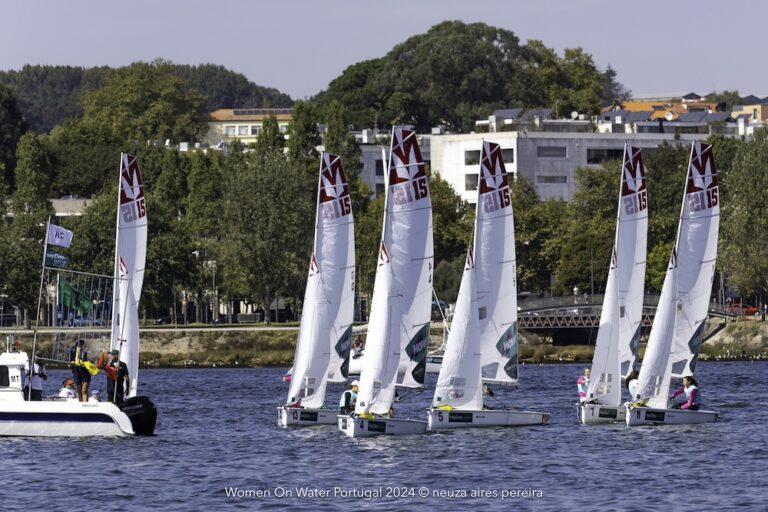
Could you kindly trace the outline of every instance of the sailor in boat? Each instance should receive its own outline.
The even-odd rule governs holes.
[[[118,407],[122,408],[124,397],[124,390],[130,388],[130,380],[127,364],[119,360],[120,351],[115,349],[110,352],[111,359],[105,367],[107,378],[107,400],[115,403]]]
[[[697,385],[697,381],[691,376],[685,376],[683,379],[683,386],[674,391],[669,400],[674,400],[680,395],[684,394],[687,401],[682,403],[676,403],[673,408],[679,408],[679,409],[696,411],[699,410],[701,402],[701,397]]]
[[[38,360],[34,363],[31,377],[29,370],[30,368],[29,361],[24,362],[23,374],[25,383],[23,388],[24,398],[25,400],[38,401],[42,401],[42,390],[43,388],[42,381],[47,379],[47,375],[44,366]],[[30,382],[31,384],[31,396],[30,393]]]
[[[74,387],[74,382],[72,378],[65,378],[62,383],[62,387],[59,392],[59,397],[68,399],[73,398],[77,398],[77,394]]]
[[[587,398],[587,392],[589,384],[591,368],[585,368],[584,375],[580,376],[577,380],[577,384],[579,399],[580,402],[585,402]]]
[[[88,401],[89,394],[88,394],[91,378],[91,374],[83,364],[83,362],[88,360],[88,357],[85,340],[81,338],[70,349],[70,355],[69,359],[78,398],[82,402]]]
[[[356,403],[359,383],[357,380],[353,380],[350,384],[348,389],[342,394],[339,405],[339,409],[341,414],[349,414],[354,411]]]
[[[639,374],[637,370],[633,370],[627,377],[626,381],[626,385],[630,396],[630,400],[634,401],[638,399],[637,395],[638,393],[638,378]]]

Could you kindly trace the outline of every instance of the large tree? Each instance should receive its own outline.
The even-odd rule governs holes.
[[[728,200],[722,202],[722,215],[720,249],[722,265],[728,276],[728,282],[731,287],[738,288],[742,294],[758,294],[765,297],[768,292],[768,218],[764,213],[768,208],[765,191],[768,186],[768,175],[765,171],[765,164],[768,160],[768,132],[764,129],[756,133],[753,139],[739,149],[733,161],[733,165],[720,187],[728,189]]]

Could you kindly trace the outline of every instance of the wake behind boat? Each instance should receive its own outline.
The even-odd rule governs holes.
[[[646,175],[641,150],[625,144],[618,207],[615,237],[592,366],[592,378],[589,383],[585,400],[577,406],[580,421],[584,424],[604,423],[625,420],[625,407],[622,402],[621,382],[634,367],[639,341],[642,317],[646,255],[648,211]]]
[[[353,322],[355,254],[354,249],[354,228],[349,188],[340,157],[324,152],[321,156],[314,244],[310,263],[301,322],[286,405],[278,407],[278,421],[281,426],[300,426],[337,423],[338,408],[328,409],[324,404],[327,382],[345,382],[348,374]]]
[[[671,255],[656,314],[638,379],[638,401],[626,406],[626,423],[630,426],[653,424],[686,424],[711,422],[717,419],[717,412],[700,410],[696,403],[688,411],[668,407],[670,381],[674,378],[693,376],[701,345],[716,263],[720,211],[717,169],[711,144],[694,143],[691,151],[676,241]]]
[[[23,386],[25,367],[34,369],[36,365],[36,345],[46,270],[58,270],[45,266],[49,245],[70,247],[73,233],[48,223],[44,248],[32,358],[31,362],[26,353],[14,352],[9,345],[6,353],[0,355],[0,436],[102,436],[153,435],[156,422],[157,410],[149,397],[137,396],[139,341],[138,305],[142,286],[146,255],[147,223],[144,190],[136,156],[121,154],[117,213],[114,276],[112,280],[112,304],[111,347],[128,369],[130,386],[126,391],[124,404],[117,396],[109,397],[116,403],[60,398],[50,398],[39,401],[31,401],[32,395],[24,397]],[[94,302],[89,297],[69,288],[66,293],[75,309],[90,309]],[[79,350],[74,364],[85,365],[89,363],[79,361]]]
[[[483,141],[474,231],[474,245],[469,248],[451,328],[446,346],[431,408],[426,412],[429,430],[474,427],[513,426],[547,424],[550,414],[507,408],[494,411],[483,406],[483,381],[506,384],[518,384],[518,340],[516,270],[514,221],[508,179],[499,145]]]
[[[355,412],[350,415],[338,415],[338,428],[349,437],[364,437],[383,434],[419,434],[426,432],[426,422],[396,418],[391,415],[396,386],[419,389],[423,388],[426,367],[431,309],[433,257],[432,212],[426,171],[414,131],[397,126],[393,129],[388,171],[388,183],[382,233],[366,342]]]

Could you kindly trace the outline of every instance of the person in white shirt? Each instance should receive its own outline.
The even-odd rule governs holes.
[[[627,388],[629,392],[631,400],[634,401],[638,399],[637,395],[638,391],[638,379],[639,373],[634,369],[627,377],[626,382]]]
[[[62,383],[62,387],[59,392],[59,397],[76,399],[77,395],[76,391],[74,387],[74,381],[70,378],[65,378]]]
[[[34,364],[31,379],[29,373],[30,365],[28,360],[24,362],[24,384],[23,391],[25,400],[38,401],[42,401],[42,381],[47,379],[47,375],[44,366],[36,362]],[[30,382],[31,384],[31,395],[30,392]]]

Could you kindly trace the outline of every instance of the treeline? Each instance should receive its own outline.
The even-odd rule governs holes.
[[[16,99],[30,130],[39,133],[47,133],[70,118],[82,116],[84,112],[82,101],[85,94],[101,88],[114,69],[107,67],[86,68],[70,66],[27,65],[20,70],[0,71],[0,84],[7,86]],[[228,70],[221,65],[207,64],[193,66],[168,63],[171,72],[180,79],[183,87],[198,92],[204,99],[201,109],[208,112],[223,108],[291,107],[293,101],[289,96],[275,89],[257,85],[249,81],[244,75]]]
[[[147,192],[149,243],[143,301],[146,316],[166,316],[183,295],[200,302],[243,300],[264,305],[279,295],[300,306],[311,247],[319,156],[315,148],[322,142],[329,151],[340,154],[351,182],[356,227],[358,292],[371,294],[384,203],[370,200],[370,191],[359,177],[359,149],[347,129],[369,114],[378,122],[414,122],[418,119],[371,109],[372,101],[336,95],[336,82],[315,101],[296,102],[287,138],[281,134],[274,119],[267,120],[256,144],[252,148],[231,147],[229,152],[179,153],[152,141],[197,141],[207,128],[203,118],[210,101],[171,62],[157,61],[104,71],[98,88],[81,91],[81,115],[70,116],[47,133],[30,132],[17,99],[9,88],[0,84],[0,160],[6,179],[0,181],[0,269],[0,289],[5,303],[31,309],[36,302],[44,221],[53,212],[48,198],[69,195],[94,198],[83,216],[61,221],[76,234],[68,254],[73,269],[112,273],[118,156],[121,151],[138,154]],[[520,178],[512,184],[517,234],[518,289],[546,293],[570,293],[573,287],[598,292],[603,289],[613,236],[620,164],[611,162],[602,169],[585,169],[578,172],[579,190],[572,203],[539,200],[534,184]],[[715,137],[715,153],[720,167],[723,214],[719,268],[729,283],[747,294],[762,294],[768,289],[766,247],[764,166],[768,149],[765,133],[758,134],[751,143]],[[659,290],[676,228],[689,147],[663,146],[647,159],[650,221],[647,290]],[[455,298],[475,212],[437,175],[430,179],[435,229],[435,289],[440,298],[450,301]],[[431,47],[442,59],[435,38],[452,47],[459,62],[465,45],[513,48],[514,35],[490,27],[449,22],[396,48],[385,59],[407,71],[408,58],[415,67]],[[423,125],[431,125],[437,115],[451,120],[450,105],[425,108],[431,101],[403,84],[418,77],[405,76],[383,105],[402,97]],[[454,69],[450,83],[466,83],[495,71],[478,65]],[[516,50],[562,70],[562,59],[543,59],[544,47],[530,42]],[[477,110],[467,110],[467,120],[490,113],[491,104],[467,99]],[[515,57],[522,76],[536,76],[522,57]],[[360,93],[364,94],[375,74],[361,74]],[[322,141],[316,128],[320,122],[327,127]],[[580,49],[576,54],[591,62]],[[593,67],[583,66],[591,77]]]

